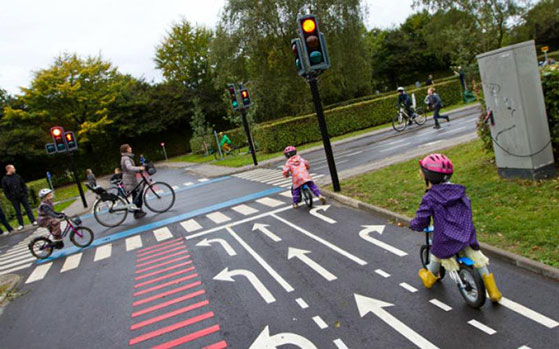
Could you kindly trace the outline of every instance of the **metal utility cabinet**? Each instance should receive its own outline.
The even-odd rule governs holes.
[[[534,41],[529,41],[482,54],[477,56],[488,111],[493,112],[493,122],[490,127],[499,175],[503,177],[537,179],[555,176],[555,169],[551,141]]]

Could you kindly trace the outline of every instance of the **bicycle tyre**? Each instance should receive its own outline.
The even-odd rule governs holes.
[[[486,291],[481,277],[478,271],[469,266],[461,265],[459,272],[460,277],[462,281],[466,286],[467,289],[463,289],[459,287],[459,290],[466,303],[471,307],[476,308],[476,309],[481,307],[485,304],[486,300]]]
[[[28,247],[32,255],[38,259],[45,259],[49,257],[52,253],[54,249],[54,247],[52,241],[46,237],[42,236],[43,237],[38,237],[33,239],[28,245]],[[45,254],[38,254],[35,250],[36,244],[38,248],[38,250],[45,250]],[[44,245],[46,242],[47,246],[43,245],[39,246],[41,243],[41,241]]]
[[[423,109],[421,108],[417,108],[417,109],[415,112],[416,116],[414,119],[414,121],[416,124],[421,126],[421,125],[425,124],[426,120],[426,118],[423,112]]]
[[[407,118],[405,118],[402,114],[398,113],[393,117],[392,122],[393,129],[398,132],[400,132],[404,131],[407,126]]]
[[[153,212],[159,213],[163,213],[169,210],[175,203],[176,195],[174,191],[170,185],[164,182],[154,182],[145,187],[143,195],[143,199],[146,207]],[[153,202],[162,202],[159,200],[168,196],[170,196],[169,204],[163,205],[163,208],[156,208]],[[150,193],[155,197],[148,197],[148,193]],[[163,191],[163,193],[158,193],[159,191]],[[158,190],[153,188],[161,188]]]
[[[311,208],[313,207],[313,198],[310,189],[303,187],[301,191],[302,191],[303,200],[308,207]]]
[[[76,241],[75,237],[76,233],[75,231],[72,231],[70,235],[70,241],[76,246],[82,248],[88,247],[93,241],[94,239],[94,235],[92,230],[86,227],[76,227],[75,229],[76,231],[80,231],[84,237],[88,236],[86,243],[83,244]]]
[[[108,227],[114,227],[118,226],[124,222],[127,217],[128,209],[119,209],[118,211],[110,212],[117,206],[125,207],[127,203],[122,197],[118,196],[114,201],[104,201],[100,199],[97,200],[94,205],[93,208],[94,217],[99,224]],[[104,216],[111,217],[115,218],[114,222],[107,220],[109,219],[103,220]]]

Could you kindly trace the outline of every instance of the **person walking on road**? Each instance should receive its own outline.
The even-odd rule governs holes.
[[[94,174],[91,169],[87,169],[86,171],[88,183],[92,188],[95,188],[97,186],[96,179],[95,175]]]
[[[8,234],[12,232],[13,230],[8,221],[1,206],[0,207],[0,221],[4,226],[6,229]],[[2,229],[1,231],[0,229],[0,235],[4,234],[3,233]]]
[[[17,229],[19,231],[23,230],[24,224],[21,209],[22,204],[31,223],[36,226],[37,224],[31,208],[28,201],[28,190],[26,185],[22,178],[16,173],[16,168],[11,164],[6,165],[6,174],[2,180],[2,186],[5,195],[11,202],[14,207],[19,225]]]
[[[121,166],[123,177],[122,175],[123,182],[126,192],[133,194],[134,214],[134,218],[138,219],[143,217],[147,214],[142,209],[143,202],[142,195],[143,187],[137,187],[138,182],[136,174],[145,170],[145,166],[135,166],[134,157],[131,146],[127,144],[123,144],[120,148],[121,156]]]
[[[431,106],[434,110],[434,115],[433,113],[435,124],[434,128],[436,129],[440,129],[440,125],[438,120],[442,118],[443,119],[447,120],[448,123],[449,121],[449,116],[447,115],[440,115],[440,110],[443,106],[442,100],[441,99],[435,91],[435,87],[432,87],[428,89],[428,94],[426,98],[426,100],[427,104]]]

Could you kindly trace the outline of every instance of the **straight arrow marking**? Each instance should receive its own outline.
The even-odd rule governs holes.
[[[216,239],[218,238],[214,239],[204,239],[196,244],[196,246],[211,246],[212,243],[219,243],[225,250],[228,254],[230,256],[235,256],[236,254],[235,250],[234,250],[228,242],[222,239]]]
[[[310,251],[289,247],[288,250],[288,260],[293,258],[297,258],[307,265],[324,278],[328,281],[332,281],[338,278],[305,254],[311,253]]]
[[[322,209],[325,213],[330,207],[330,205],[320,205],[310,210],[310,214],[330,224],[333,224],[338,223],[335,220],[328,217],[317,212]]]
[[[259,279],[257,278],[255,274],[250,271],[242,269],[233,270],[229,271],[228,267],[225,268],[213,278],[214,280],[227,281],[234,282],[233,276],[241,275],[246,277],[263,299],[269,304],[275,302],[275,298]]]
[[[381,241],[371,237],[369,234],[375,231],[381,234],[383,233],[385,226],[373,226],[375,225],[370,226],[364,225],[362,230],[359,232],[359,236],[366,241],[384,249],[398,256],[402,257],[407,255],[407,253],[401,250]]]
[[[282,240],[282,239],[273,233],[268,229],[267,228],[269,225],[257,223],[255,223],[252,229],[252,231],[258,230],[260,231],[267,236],[272,240],[275,242],[278,242]]]
[[[275,335],[271,336],[269,330],[269,326],[266,326],[264,329],[248,349],[267,349],[276,348],[280,346],[289,344],[294,345],[302,349],[317,349],[317,347],[309,340],[297,334],[285,332],[286,333],[279,333]]]

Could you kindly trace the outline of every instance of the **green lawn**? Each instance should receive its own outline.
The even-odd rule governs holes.
[[[483,151],[481,141],[477,140],[470,143],[452,148],[444,152],[455,163],[455,173],[452,179],[454,183],[465,185],[473,206],[474,220],[478,233],[478,240],[527,257],[559,268],[559,235],[557,231],[557,220],[559,216],[559,179],[533,182],[522,180],[504,180],[499,177],[492,157]],[[395,165],[342,182],[343,194],[380,207],[412,217],[420,203],[425,187],[418,173],[418,158],[404,163]]]

